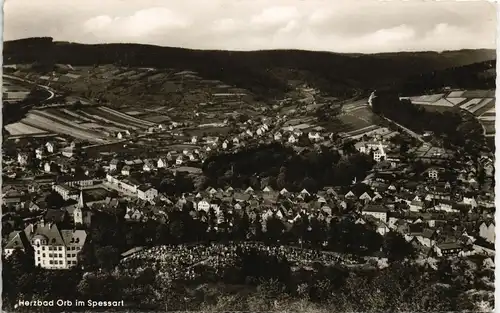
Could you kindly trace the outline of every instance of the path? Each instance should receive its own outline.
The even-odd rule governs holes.
[[[403,130],[408,134],[414,138],[422,142],[422,143],[426,143],[427,142],[422,139],[422,136],[407,128],[386,117],[385,116],[381,116],[382,118],[391,123],[397,126]]]
[[[3,76],[5,76],[7,78],[20,81],[31,84],[35,85],[44,89],[50,94],[48,98],[42,101],[47,101],[55,97],[55,93],[50,87],[42,85],[40,85],[32,81],[27,80],[25,79],[10,75],[6,74],[3,74]]]

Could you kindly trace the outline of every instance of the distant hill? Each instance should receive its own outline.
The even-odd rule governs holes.
[[[466,89],[473,90],[477,89],[484,90],[496,89],[496,60],[481,62],[458,67],[454,67],[438,71],[429,72],[413,76],[396,84],[393,89],[401,95],[410,96],[433,93],[448,87],[455,89]]]
[[[439,52],[413,52],[370,54],[343,54],[327,52],[318,52],[295,50],[277,50],[242,52],[206,50],[196,50],[135,44],[107,44],[89,45],[65,42],[56,42],[49,38],[30,38],[4,42],[4,64],[33,63],[39,71],[50,71],[56,63],[69,64],[76,66],[110,64],[131,66],[184,69],[196,71],[202,76],[208,79],[217,79],[236,86],[247,89],[261,96],[280,96],[289,89],[289,80],[303,81],[331,95],[345,97],[365,92],[392,82],[401,80],[411,76],[495,59],[495,50],[467,50]]]

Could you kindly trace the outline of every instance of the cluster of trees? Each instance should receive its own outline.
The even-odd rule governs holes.
[[[489,61],[476,63],[459,67],[455,67],[439,71],[434,71],[427,73],[414,76],[409,78],[398,84],[397,88],[402,94],[409,95],[419,95],[430,91],[439,92],[445,87],[474,90],[475,89],[495,89],[496,69],[496,59]]]
[[[326,250],[362,256],[371,256],[381,251],[392,261],[415,257],[415,250],[400,234],[392,232],[383,237],[375,231],[375,227],[369,222],[365,224],[356,224],[354,219],[331,220],[329,224],[325,220],[311,219],[304,215],[295,222],[292,227],[275,215],[264,221],[260,219],[252,220],[245,212],[241,215],[237,214],[223,213],[222,222],[212,209],[202,218],[193,218],[193,209],[186,205],[182,210],[173,209],[169,211],[165,221],[151,219],[146,222],[128,222],[123,219],[124,212],[120,212],[115,215],[102,213],[95,220],[89,231],[88,243],[83,249],[79,256],[80,263],[86,270],[100,268],[111,269],[118,263],[120,253],[134,247],[141,246],[151,246],[171,244],[240,241],[259,241],[270,245],[279,244],[297,245],[314,249]]]
[[[343,156],[336,150],[324,146],[317,150],[311,150],[298,154],[291,148],[278,144],[274,144],[260,146],[256,148],[250,148],[231,154],[223,154],[210,157],[204,162],[203,172],[207,179],[207,184],[213,186],[243,188],[250,186],[258,191],[268,185],[277,190],[284,188],[290,191],[299,191],[305,188],[312,193],[325,186],[341,186],[350,185],[354,178],[363,179],[375,163],[369,155],[360,154],[355,151]]]
[[[446,139],[443,141],[448,148],[455,147],[461,147],[472,156],[476,155],[484,143],[484,138],[482,135],[482,128],[474,118],[454,111],[449,111],[441,112],[425,110],[422,106],[414,104],[409,100],[404,99],[400,100],[397,94],[394,92],[386,90],[378,93],[372,104],[373,111],[378,114],[381,114],[394,121],[418,133],[422,133],[425,131],[431,131],[436,135]]]
[[[312,271],[292,271],[289,260],[253,250],[244,252],[238,251],[236,263],[226,268],[224,277],[204,287],[190,286],[182,282],[160,280],[149,264],[144,264],[140,269],[130,272],[124,270],[84,272],[76,268],[66,271],[47,271],[34,267],[32,259],[17,250],[9,259],[3,261],[3,304],[5,308],[12,308],[19,298],[47,300],[58,299],[124,300],[128,306],[175,311],[183,310],[198,311],[276,311],[341,312],[352,311],[373,312],[474,311],[478,310],[478,301],[482,300],[492,306],[494,286],[484,287],[483,278],[494,279],[493,271],[478,270],[465,260],[439,260],[436,270],[405,261],[397,261],[383,269],[314,265]],[[490,290],[479,299],[471,298],[468,290],[473,288]]]

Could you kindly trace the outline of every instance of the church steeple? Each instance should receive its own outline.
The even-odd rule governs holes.
[[[83,192],[84,191],[80,190],[80,194],[78,204],[78,208],[83,209],[84,207]]]

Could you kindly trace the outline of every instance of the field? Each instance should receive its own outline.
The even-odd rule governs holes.
[[[413,102],[411,103],[420,104],[428,104],[433,103],[441,99],[445,95],[443,94],[434,94],[432,95],[424,95],[415,97],[411,97],[410,100]]]
[[[490,136],[495,136],[495,121],[481,121],[481,125],[482,123],[484,130],[485,128],[485,135],[489,137]]]
[[[495,128],[494,126],[496,117],[495,112],[495,90],[456,90],[444,94],[428,95],[413,97],[410,98],[413,103],[423,105],[426,110],[439,111],[447,111],[451,109],[458,109],[467,111],[475,116],[483,126],[486,136],[490,137],[495,135]]]
[[[155,125],[154,123],[142,120],[125,114],[103,106],[98,107],[88,106],[78,110],[74,110],[69,108],[52,108],[40,110],[32,110],[27,115],[20,123],[11,124],[6,126],[7,130],[12,130],[11,135],[18,135],[22,133],[48,132],[66,135],[75,138],[89,142],[100,143],[106,143],[118,140],[115,135],[119,132],[123,132],[123,136],[126,131],[139,133],[144,132],[150,127]]]
[[[31,126],[20,122],[15,123],[11,124],[5,126],[5,128],[10,135],[14,135],[15,136],[20,135],[41,134],[46,133],[46,131]]]
[[[378,116],[372,112],[370,108],[366,104],[356,109],[351,109],[348,113],[344,113],[337,116],[331,121],[324,123],[320,124],[320,126],[325,127],[328,131],[335,132],[344,132],[348,133],[369,127],[375,125],[380,121]]]

